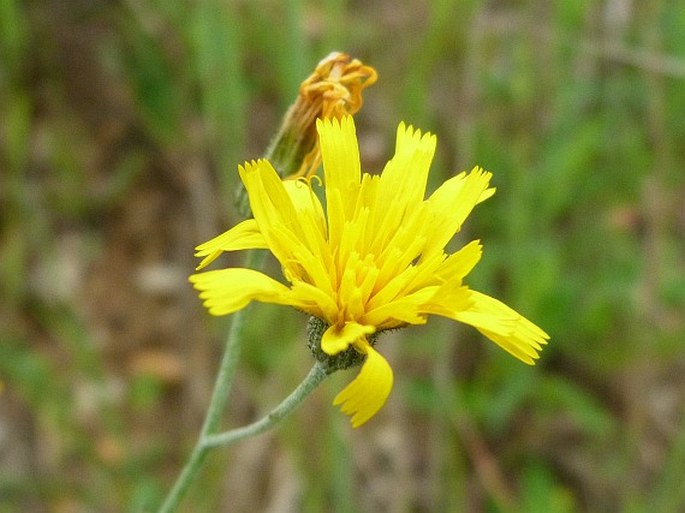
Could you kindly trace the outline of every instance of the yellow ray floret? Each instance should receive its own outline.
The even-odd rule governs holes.
[[[195,257],[204,257],[195,270],[199,270],[207,266],[219,256],[223,252],[235,251],[249,249],[268,249],[268,246],[257,225],[254,219],[249,219],[240,223],[231,229],[212,239],[196,247]]]
[[[393,372],[387,361],[364,339],[358,341],[359,350],[365,354],[366,358],[360,372],[356,378],[335,397],[333,404],[340,406],[342,412],[351,416],[352,427],[358,427],[366,422],[379,411],[386,401],[393,384]]]
[[[238,168],[246,189],[254,217],[198,247],[196,255],[203,258],[200,269],[224,252],[248,249],[268,249],[281,265],[284,283],[250,269],[236,269],[202,272],[190,277],[210,313],[221,316],[239,310],[252,301],[290,305],[322,320],[328,325],[319,344],[326,355],[334,356],[352,348],[366,358],[359,375],[334,399],[357,427],[369,419],[383,406],[392,386],[392,372],[387,362],[368,341],[368,337],[382,330],[425,323],[429,315],[439,315],[474,326],[485,336],[523,362],[533,364],[549,337],[543,330],[500,301],[471,289],[462,282],[480,260],[483,246],[475,240],[450,255],[444,250],[477,204],[492,196],[494,188],[490,187],[491,174],[478,167],[450,178],[426,198],[427,177],[436,146],[436,137],[401,123],[397,131],[395,153],[380,175],[369,175],[361,171],[354,121],[349,117],[317,121],[324,176],[325,209],[314,190],[316,179],[282,181],[267,160],[252,161]]]

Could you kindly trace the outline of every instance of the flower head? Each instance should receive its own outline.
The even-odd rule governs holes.
[[[429,314],[447,317],[470,325],[523,362],[533,364],[549,335],[500,301],[468,288],[462,281],[480,260],[482,247],[476,239],[450,255],[444,250],[475,206],[495,193],[489,186],[491,174],[477,167],[452,177],[425,199],[427,176],[436,146],[436,136],[399,124],[394,155],[380,175],[362,174],[354,122],[349,115],[340,119],[318,120],[317,125],[324,170],[325,206],[312,190],[314,179],[282,180],[267,160],[252,161],[238,168],[254,216],[197,248],[196,256],[203,257],[199,270],[222,252],[256,248],[269,249],[281,265],[286,284],[251,269],[234,268],[197,273],[189,278],[212,315],[230,314],[255,301],[288,305],[308,313],[326,323],[319,345],[324,354],[334,356],[352,349],[364,358],[360,374],[333,399],[356,427],[366,422],[383,406],[392,388],[393,374],[389,364],[373,345],[374,335],[382,330],[426,322]]]

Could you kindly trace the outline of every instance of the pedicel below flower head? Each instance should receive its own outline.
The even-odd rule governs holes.
[[[196,273],[189,278],[212,315],[225,315],[243,309],[251,300],[292,306],[321,320],[320,353],[332,358],[353,351],[363,363],[358,376],[333,399],[350,418],[354,428],[363,424],[380,410],[392,389],[393,371],[374,343],[375,335],[383,330],[425,323],[431,313],[468,324],[523,362],[533,365],[549,336],[543,330],[500,301],[470,288],[463,281],[481,258],[482,246],[477,239],[451,254],[444,249],[477,204],[495,194],[490,185],[491,174],[478,167],[450,178],[425,199],[428,172],[436,148],[436,137],[400,123],[397,130],[395,154],[378,176],[362,172],[355,126],[351,115],[316,121],[324,172],[325,208],[312,189],[317,181],[309,179],[283,181],[267,160],[248,162],[238,168],[254,216],[197,248],[196,256],[204,258],[198,267],[199,271],[222,252],[267,248],[281,264],[284,283],[257,271],[240,267]]]

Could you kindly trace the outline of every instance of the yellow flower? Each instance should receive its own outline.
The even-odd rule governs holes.
[[[474,206],[495,193],[488,185],[492,174],[476,167],[469,173],[463,172],[443,183],[434,193],[424,200],[428,172],[436,147],[436,136],[399,124],[395,154],[379,176],[362,173],[353,118],[319,120],[317,124],[325,177],[325,209],[312,189],[312,180],[282,180],[267,160],[254,161],[239,167],[240,176],[247,190],[254,217],[198,247],[196,256],[205,257],[198,270],[224,252],[255,248],[269,249],[280,263],[287,285],[252,269],[234,268],[197,273],[190,278],[211,314],[226,315],[243,308],[252,301],[289,305],[319,318],[328,326],[320,340],[322,352],[333,357],[351,348],[365,358],[360,373],[334,400],[356,428],[367,421],[383,406],[392,388],[393,374],[388,363],[372,344],[372,335],[386,329],[425,323],[429,314],[447,317],[470,325],[522,361],[532,365],[549,337],[544,331],[501,302],[467,287],[462,281],[480,260],[482,247],[476,239],[451,255],[444,248],[459,230]]]

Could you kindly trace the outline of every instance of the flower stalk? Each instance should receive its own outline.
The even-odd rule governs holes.
[[[276,136],[264,156],[278,166],[282,177],[311,176],[322,161],[316,130],[316,119],[330,117],[338,118],[356,113],[362,107],[362,90],[376,82],[376,71],[344,53],[333,52],[321,61],[312,73],[301,85],[298,97],[288,111]],[[159,509],[158,513],[171,513],[176,511],[191,484],[196,478],[210,450],[215,447],[231,445],[241,440],[264,433],[286,418],[332,371],[318,361],[304,379],[286,399],[263,418],[251,424],[222,433],[218,433],[243,343],[243,332],[247,316],[245,308],[234,314],[205,419],[198,439],[178,478]],[[264,254],[256,251],[248,251],[243,264],[246,269],[258,269],[262,266]],[[241,185],[237,194],[238,212],[246,218],[249,214],[249,207],[245,190]],[[223,251],[219,250],[209,253],[200,265],[206,266]]]
[[[322,363],[316,362],[307,375],[291,394],[284,399],[281,403],[261,419],[249,425],[231,430],[218,434],[206,436],[201,444],[207,449],[231,445],[244,439],[259,435],[274,427],[296,409],[316,388],[330,374]]]
[[[317,362],[304,379],[282,402],[261,419],[246,426],[215,434],[207,429],[210,424],[208,415],[205,426],[195,447],[174,486],[165,501],[159,509],[157,513],[170,513],[175,511],[201,468],[210,450],[214,448],[230,446],[242,440],[259,435],[273,428],[294,411],[318,386],[329,374],[322,363]],[[229,388],[221,385],[222,390]]]

